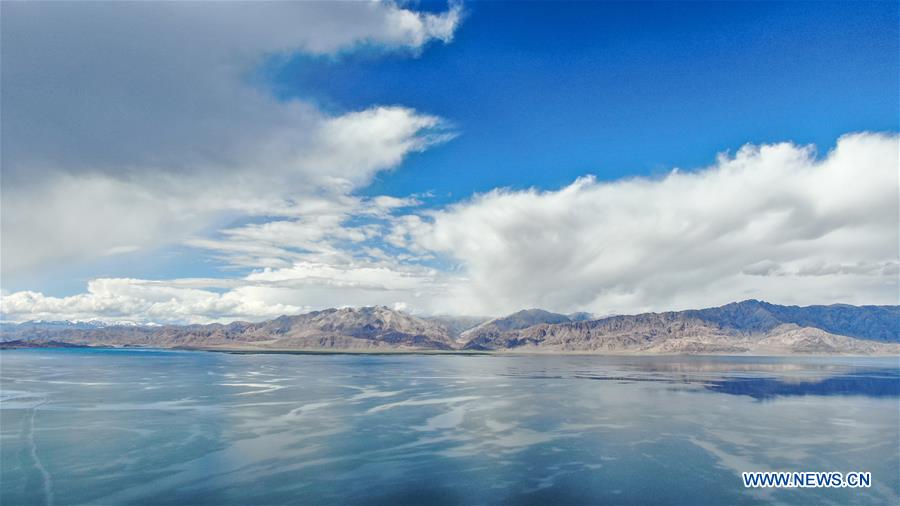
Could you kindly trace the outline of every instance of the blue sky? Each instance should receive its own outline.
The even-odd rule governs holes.
[[[898,130],[898,16],[896,4],[828,3],[623,3],[484,2],[466,5],[466,17],[451,44],[431,47],[418,58],[368,52],[329,57],[297,57],[272,72],[273,87],[283,96],[312,98],[332,111],[352,110],[371,104],[402,104],[445,117],[459,129],[460,136],[448,144],[411,158],[395,171],[383,173],[366,192],[399,195],[429,191],[456,198],[500,186],[558,188],[587,173],[608,179],[710,165],[718,152],[736,149],[744,144],[790,140],[828,150],[842,133],[861,130]]]
[[[896,2],[610,3],[600,2],[310,3],[234,4],[214,11],[202,4],[42,4],[4,8],[3,307],[6,318],[99,318],[168,321],[255,319],[331,305],[391,304],[416,312],[499,313],[525,307],[606,313],[709,305],[752,297],[787,303],[897,303],[897,141],[900,79],[898,9]]]

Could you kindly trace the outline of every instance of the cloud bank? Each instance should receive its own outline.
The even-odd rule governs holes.
[[[92,281],[86,293],[68,297],[48,297],[36,292],[17,292],[3,297],[4,314],[13,319],[106,317],[159,321],[222,321],[260,318],[330,306],[375,304],[400,305],[421,313],[499,314],[527,307],[608,314],[709,306],[752,297],[790,304],[835,303],[898,304],[898,280],[900,135],[860,133],[840,137],[834,149],[820,158],[812,147],[785,143],[743,147],[733,155],[722,154],[712,167],[686,172],[674,170],[665,177],[602,182],[586,176],[557,191],[498,189],[438,210],[421,210],[416,199],[355,199],[339,214],[326,213],[223,230],[219,237],[201,245],[239,265],[259,267],[246,276],[226,280],[192,279],[161,281],[106,279]]]
[[[31,272],[60,262],[69,263],[175,243],[208,229],[221,215],[297,215],[309,201],[337,202],[369,181],[376,172],[393,168],[408,155],[450,138],[440,118],[397,105],[374,105],[366,110],[330,113],[299,99],[280,100],[264,87],[260,69],[267,60],[300,52],[328,57],[365,46],[384,51],[402,51],[413,57],[430,41],[450,42],[461,17],[458,5],[438,14],[416,12],[389,2],[222,2],[212,7],[204,2],[37,2],[4,4],[2,22],[2,168],[2,271],[8,275]]]
[[[786,303],[898,303],[898,179],[900,144],[896,135],[862,133],[841,137],[832,151],[819,161],[813,148],[786,143],[743,147],[733,156],[721,155],[714,166],[694,172],[673,172],[661,179],[633,179],[606,183],[587,176],[556,192],[495,190],[408,224],[404,236],[418,248],[447,255],[461,265],[469,278],[463,300],[501,312],[531,306],[570,311],[617,312],[701,307],[754,297]]]
[[[147,254],[175,245],[221,268],[221,278],[153,279],[95,277],[81,294],[54,297],[38,290],[2,291],[2,319],[119,319],[161,322],[255,320],[329,306],[386,304],[422,313],[500,314],[528,307],[603,314],[707,306],[752,297],[783,303],[898,303],[898,151],[898,134],[859,133],[843,136],[831,152],[819,157],[813,148],[789,143],[742,147],[736,154],[722,154],[713,166],[660,178],[599,181],[588,175],[557,191],[497,189],[439,209],[428,208],[428,195],[360,197],[359,192],[380,172],[391,170],[413,154],[451,140],[455,134],[445,119],[398,104],[372,104],[359,110],[333,111],[298,98],[282,99],[266,86],[265,66],[299,53],[334,59],[360,49],[427,58],[428,44],[450,43],[461,21],[461,8],[453,2],[441,13],[420,12],[391,2],[223,2],[211,7],[204,2],[15,2],[4,4],[0,28],[2,48],[2,161],[0,268],[4,279],[25,279],[58,264],[68,268],[118,255]]]

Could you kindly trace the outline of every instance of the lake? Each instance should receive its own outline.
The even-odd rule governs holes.
[[[0,352],[0,503],[5,504],[475,504],[749,504],[773,501],[794,504],[900,504],[900,365],[897,358],[630,357],[573,356],[252,354],[148,350],[70,350],[12,350]],[[871,488],[811,489],[744,489],[741,471],[871,471]]]

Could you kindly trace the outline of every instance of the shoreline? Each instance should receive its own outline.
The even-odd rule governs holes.
[[[607,352],[577,351],[476,351],[454,350],[406,350],[384,351],[328,350],[260,350],[238,349],[193,348],[181,350],[188,351],[201,351],[237,354],[286,354],[309,355],[441,355],[464,356],[569,356],[626,357],[812,357],[873,357],[877,358],[894,357],[900,359],[900,354],[852,354],[830,353],[714,353],[664,353],[633,351]]]
[[[159,351],[183,351],[224,353],[238,355],[270,354],[297,355],[437,355],[460,356],[586,356],[609,357],[752,357],[849,358],[900,358],[900,353],[847,354],[843,353],[762,353],[755,352],[739,353],[662,353],[642,351],[607,351],[603,352],[587,351],[561,351],[557,350],[539,351],[475,350],[392,349],[388,350],[316,349],[275,349],[244,347],[157,347],[131,346],[103,346],[78,345],[74,346],[20,347],[0,347],[0,352],[11,350],[136,350]]]

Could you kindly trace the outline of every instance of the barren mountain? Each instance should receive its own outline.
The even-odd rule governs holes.
[[[783,324],[793,324],[803,327],[818,328],[834,334],[864,339],[888,342],[900,342],[900,306],[855,306],[843,304],[808,306],[783,306],[756,300],[747,300],[713,308],[683,311],[686,316],[694,317],[726,327],[746,332],[768,332]]]
[[[771,354],[809,353],[900,354],[900,306],[781,306],[751,300],[708,309],[615,316],[592,320],[573,320],[584,315],[569,316],[534,309],[487,321],[459,334],[459,328],[477,323],[477,319],[454,319],[450,317],[421,318],[381,306],[357,308],[330,309],[254,323],[237,321],[229,324],[151,326],[82,324],[59,322],[45,323],[3,324],[0,330],[0,341],[10,343],[6,347],[56,343],[66,343],[79,345],[300,350],[450,350],[455,349],[501,351],[614,353],[748,353]]]
[[[293,316],[284,316],[260,323],[238,322],[227,324],[143,327],[63,328],[35,328],[31,326],[4,326],[3,339],[55,340],[79,344],[122,346],[185,347],[206,348],[210,347],[227,348],[248,347],[282,349],[383,349],[397,348],[446,350],[453,348],[454,342],[449,332],[444,326],[381,306],[373,307],[330,309]]]
[[[900,338],[897,334],[900,323],[900,314],[897,306],[780,306],[752,300],[709,309],[609,317],[591,321],[533,325],[523,329],[478,333],[466,345],[466,349],[482,350],[683,353],[900,353]]]
[[[490,317],[480,316],[465,316],[443,315],[436,315],[422,318],[428,321],[433,322],[446,328],[457,343],[464,344],[467,339],[460,337],[464,332],[473,328],[491,319]]]
[[[677,313],[651,313],[635,316],[618,316],[590,321],[535,325],[526,328],[503,332],[498,335],[484,334],[477,336],[465,346],[469,349],[490,350],[505,349],[561,351],[585,351],[606,352],[647,349],[661,342],[685,338],[696,338],[702,336],[707,341],[725,344],[733,336],[728,332],[695,318],[686,318]]]
[[[271,321],[258,324],[253,334],[272,337],[271,346],[293,348],[355,348],[401,347],[433,349],[453,349],[454,341],[449,330],[443,325],[382,306],[372,307],[331,309],[295,316],[284,316]]]
[[[516,312],[507,316],[489,320],[475,327],[468,329],[460,335],[461,340],[468,342],[473,340],[499,337],[506,332],[522,329],[541,324],[552,324],[583,320],[586,313],[575,313],[574,318],[563,314],[554,313],[539,309],[529,309]]]

